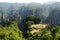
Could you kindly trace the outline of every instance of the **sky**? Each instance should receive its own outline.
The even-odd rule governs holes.
[[[29,3],[33,2],[38,3],[43,3],[52,2],[56,2],[54,1],[59,2],[60,2],[60,0],[0,0],[0,2],[4,2],[13,3]]]

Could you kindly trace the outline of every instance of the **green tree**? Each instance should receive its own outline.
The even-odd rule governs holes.
[[[53,28],[52,31],[52,35],[54,40],[60,40],[60,26],[57,26]]]
[[[2,27],[4,26],[0,26],[0,40],[24,40],[22,34],[23,33],[19,30],[17,21],[15,20],[16,21],[11,21],[10,25],[8,26]]]

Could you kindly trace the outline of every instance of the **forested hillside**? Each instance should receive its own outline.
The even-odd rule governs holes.
[[[42,23],[45,23],[43,22],[48,23],[52,25],[55,24],[53,25],[58,25],[60,22],[57,20],[59,20],[59,15],[60,11],[59,13],[60,7],[60,3],[58,2],[55,3],[47,4],[32,3],[27,3],[29,4],[25,3],[0,3],[0,15],[1,13],[0,17],[2,14],[3,13],[5,20],[7,18],[11,18],[13,16],[19,20],[21,20],[25,18],[27,16],[31,16],[31,15],[40,17],[42,19]],[[50,21],[45,21],[47,20],[51,20],[51,24]],[[56,20],[53,21],[53,19],[57,19]],[[51,17],[52,17],[54,18],[50,18]],[[1,16],[0,18],[1,20]],[[56,14],[57,14],[57,15],[56,16]],[[54,16],[55,16],[56,17],[54,17]],[[55,23],[54,24],[54,22],[55,22]],[[57,18],[57,17],[58,17],[58,18]]]
[[[33,3],[0,3],[0,40],[60,40],[60,3],[58,2],[54,2],[56,3],[47,4]]]

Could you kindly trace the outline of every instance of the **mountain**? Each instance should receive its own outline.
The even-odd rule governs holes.
[[[7,16],[8,18],[11,18],[11,16],[17,17],[16,18],[18,19],[18,22],[20,20],[20,21],[25,18],[26,16],[31,16],[32,15],[32,16],[37,16],[40,17],[42,21],[42,23],[47,23],[54,26],[54,25],[59,25],[60,24],[60,21],[59,21],[60,19],[59,18],[60,16],[59,15],[60,15],[60,12],[59,11],[60,11],[60,3],[59,2],[55,2],[50,4],[48,2],[47,4],[39,4],[39,3],[0,3],[0,14],[2,14],[2,13],[5,14],[5,18]],[[0,15],[0,16],[2,16]],[[1,19],[1,17],[0,18]]]

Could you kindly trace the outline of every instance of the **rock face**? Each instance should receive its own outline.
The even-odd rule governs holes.
[[[51,11],[49,15],[44,22],[45,23],[47,23],[51,25],[52,26],[60,25],[60,10],[54,10],[56,9],[52,10]]]
[[[21,3],[23,4],[17,3],[0,3],[0,19],[1,19],[1,14],[4,13],[5,14],[5,12],[8,19],[9,17],[11,20],[11,16],[13,16],[18,19],[20,25],[21,20],[25,18],[27,16],[31,16],[31,15],[40,17],[42,19],[40,20],[44,22],[42,23],[47,23],[51,25],[51,26],[60,25],[60,3],[55,3],[49,4],[45,4],[31,3],[27,4]],[[6,19],[5,15],[4,17],[5,17],[4,20]],[[19,18],[19,16],[20,16],[20,17]],[[1,21],[1,20],[0,20],[0,21]]]
[[[30,27],[34,29],[31,31],[31,33],[32,35],[37,32],[41,31],[43,29],[48,25],[46,24],[35,24],[37,25],[33,25]]]

